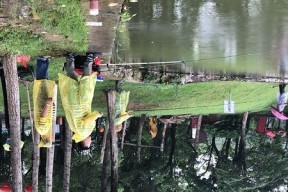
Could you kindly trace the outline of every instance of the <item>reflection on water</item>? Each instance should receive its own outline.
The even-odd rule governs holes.
[[[230,1],[178,0],[169,1],[161,0],[149,0],[136,3],[129,3],[129,13],[134,14],[138,14],[127,24],[125,24],[126,31],[118,34],[119,40],[121,47],[118,47],[118,54],[125,62],[154,61],[169,61],[182,60],[186,62],[187,66],[181,68],[181,71],[190,71],[195,65],[199,69],[206,70],[210,70],[227,73],[227,72],[244,73],[256,73],[269,76],[283,76],[286,70],[286,62],[283,63],[283,51],[287,46],[282,43],[288,31],[286,24],[288,17],[287,9],[288,3],[284,1],[270,1],[250,0],[240,1],[234,0]],[[129,44],[125,43],[129,40]]]

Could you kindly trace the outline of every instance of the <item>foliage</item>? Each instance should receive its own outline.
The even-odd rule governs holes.
[[[6,28],[6,27],[0,29],[0,53],[3,54],[8,53],[17,55],[24,54],[31,55],[31,56],[40,54],[42,49],[43,50],[47,48],[44,40],[41,36],[20,28]]]
[[[218,191],[264,191],[271,191],[281,185],[286,183],[288,170],[287,168],[288,164],[288,158],[285,154],[281,147],[277,141],[273,141],[272,143],[262,143],[260,139],[254,137],[253,139],[256,140],[255,145],[251,148],[247,150],[247,168],[248,166],[247,176],[241,175],[241,171],[239,171],[232,161],[226,161],[217,167],[216,172],[217,177]]]
[[[225,117],[224,115],[221,121],[221,122],[215,125],[209,125],[205,127],[208,134],[209,133],[210,135],[214,135],[218,137],[235,138],[239,137],[241,133],[242,120],[242,116],[240,115],[226,115]]]

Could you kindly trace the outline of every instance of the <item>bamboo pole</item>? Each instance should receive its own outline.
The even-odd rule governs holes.
[[[31,104],[30,97],[29,88],[27,84],[23,82],[24,86],[26,87],[26,91],[28,103],[29,117],[31,127],[32,135],[32,141],[34,144],[34,136],[33,121],[32,115]]]

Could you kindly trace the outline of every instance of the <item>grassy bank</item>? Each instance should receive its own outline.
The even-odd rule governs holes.
[[[269,106],[276,103],[276,98],[277,88],[271,88],[271,84],[267,83],[243,82],[227,82],[223,81],[221,82],[207,82],[182,85],[150,85],[126,83],[123,87],[124,90],[131,91],[130,100],[128,108],[134,111],[137,116],[143,113],[151,115],[166,115],[189,114],[200,114],[223,113],[223,106],[224,100],[228,99],[230,90],[231,94],[231,98],[235,103],[236,113],[241,113],[247,111],[253,112],[264,111],[269,111]],[[113,88],[113,82],[106,81],[105,83],[97,83],[94,101],[94,106],[99,109],[105,111],[106,103],[103,91],[108,88]]]
[[[150,115],[168,115],[191,114],[195,115],[202,114],[223,113],[223,103],[228,97],[230,90],[231,92],[231,98],[235,103],[236,113],[242,113],[246,111],[252,112],[269,111],[269,105],[276,105],[276,94],[278,90],[277,88],[271,88],[272,84],[268,83],[240,82],[226,82],[210,82],[196,83],[184,85],[157,85],[159,86],[150,85],[127,83],[123,86],[123,89],[131,92],[128,110],[133,110],[136,116],[144,113]],[[107,114],[107,102],[104,92],[106,90],[114,88],[114,81],[107,81],[101,82],[97,82],[92,108]],[[20,90],[22,114],[23,115],[28,117],[28,102],[25,88],[21,85]],[[58,94],[58,115],[65,115],[61,104],[60,94]],[[0,98],[1,102],[0,107],[1,112],[4,111],[2,91],[0,94]],[[30,91],[30,97],[32,103],[32,91],[33,85],[29,85]],[[60,69],[60,62],[59,64],[53,66],[57,68]],[[52,73],[52,76],[57,75]]]

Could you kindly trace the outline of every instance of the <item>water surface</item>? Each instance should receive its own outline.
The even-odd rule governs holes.
[[[178,65],[177,68],[187,72],[196,68],[211,71],[242,73],[255,73],[263,75],[276,76],[282,75],[288,71],[287,55],[288,51],[287,33],[288,29],[287,23],[288,19],[288,1],[280,0],[270,1],[272,0],[223,0],[219,1],[197,0],[147,0],[128,4],[130,15],[137,14],[131,19],[128,24],[124,25],[118,34],[119,40],[118,53],[123,62],[142,62],[165,61],[185,61],[187,65]]]

